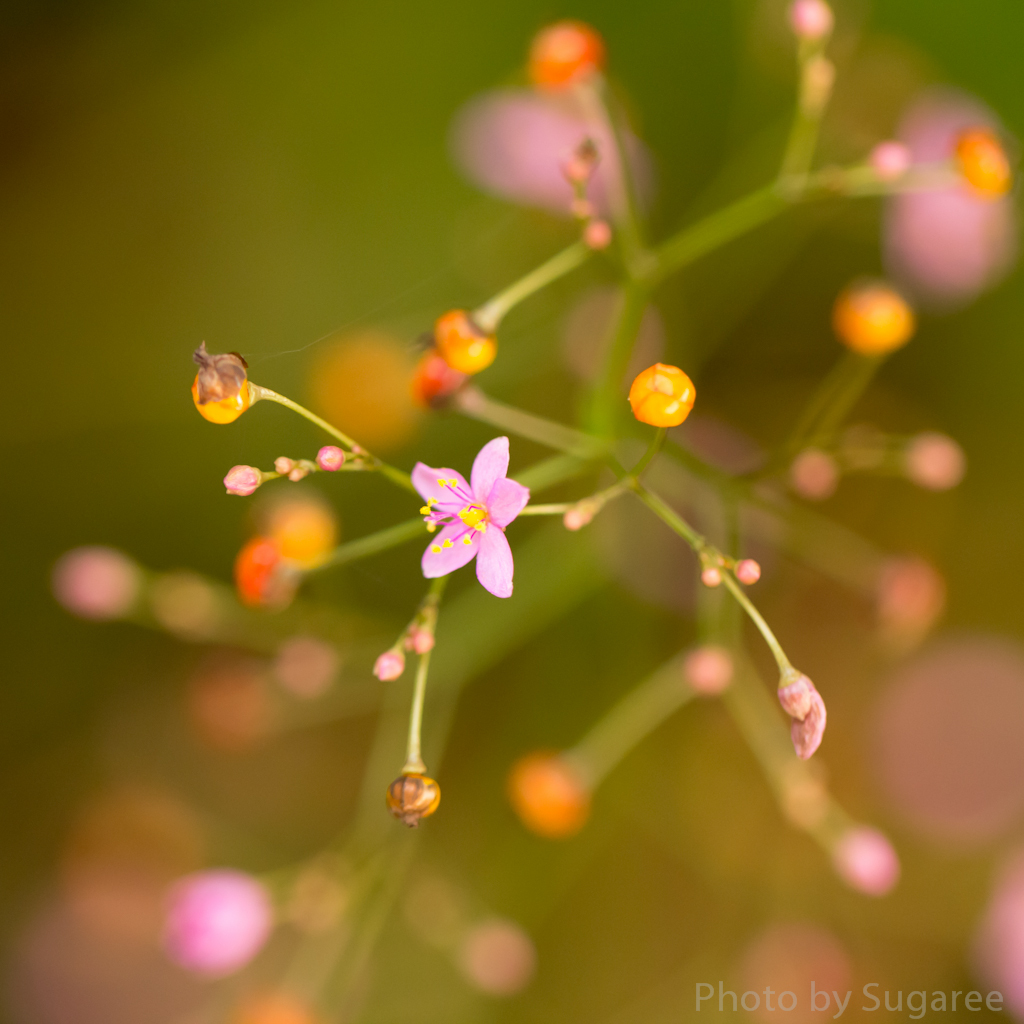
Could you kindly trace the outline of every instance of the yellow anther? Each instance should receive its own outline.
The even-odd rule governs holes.
[[[453,541],[449,538],[442,543],[444,544],[440,545],[444,548],[449,548],[453,546]]]
[[[447,486],[447,482],[443,478],[438,478],[437,483],[439,487],[444,488]]]
[[[431,509],[429,505],[426,505],[421,507],[419,511],[421,515],[427,515],[431,514]]]
[[[463,539],[463,543],[468,546],[472,543],[472,539],[470,535],[466,535]]]
[[[437,545],[431,545],[430,549],[432,553],[436,554],[441,552],[441,547]]]
[[[437,527],[436,523],[427,523],[427,529],[429,533],[433,533],[436,531]]]
[[[469,505],[459,513],[459,518],[468,526],[472,528],[479,528],[479,525],[486,516],[486,512],[483,508],[473,505]]]
[[[453,478],[448,480],[448,484],[452,487],[458,486],[457,485],[457,480]]]
[[[487,522],[480,522],[475,524],[473,528],[477,531],[481,533],[485,532],[487,528]]]

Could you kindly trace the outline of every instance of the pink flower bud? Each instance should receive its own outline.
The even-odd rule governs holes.
[[[810,679],[802,674],[786,685],[778,688],[779,701],[785,711],[793,720],[791,727],[791,737],[797,757],[808,759],[819,748],[826,725],[827,712],[823,701]]]
[[[262,474],[260,470],[254,467],[245,465],[236,465],[228,472],[223,481],[228,493],[240,496],[249,496],[262,484]]]
[[[722,575],[720,569],[714,566],[710,566],[703,569],[701,575],[701,580],[704,585],[711,588],[719,586],[722,581]]]
[[[608,247],[612,239],[612,230],[607,221],[596,219],[588,223],[583,233],[583,240],[588,247],[594,250],[602,250]]]
[[[291,458],[285,457],[277,457],[274,464],[276,472],[283,476],[287,476],[295,466],[295,462]]]
[[[887,894],[896,884],[900,875],[900,865],[898,857],[891,843],[883,833],[870,827],[861,826],[849,829],[838,841],[832,851],[833,864],[840,877],[852,888],[871,896],[881,896]]]
[[[907,173],[912,163],[912,155],[910,149],[902,143],[890,140],[878,144],[872,150],[869,156],[869,163],[880,181],[891,182],[897,180]]]
[[[794,34],[801,39],[816,41],[821,39],[831,32],[834,24],[834,15],[829,5],[822,0],[794,0],[789,9],[789,21]]]
[[[339,470],[343,465],[345,461],[345,454],[343,450],[337,446],[329,445],[321,448],[318,452],[316,458],[316,462],[320,469],[324,471],[333,472]]]
[[[464,976],[474,987],[492,996],[510,996],[525,988],[534,975],[536,967],[536,950],[527,933],[517,923],[500,919],[492,919],[481,922],[468,930],[459,947],[457,961]]]
[[[715,645],[703,645],[689,652],[684,661],[683,668],[684,677],[694,691],[702,695],[711,696],[717,695],[726,689],[733,677],[733,664],[732,657],[726,649]]]
[[[789,477],[791,486],[796,493],[809,500],[823,500],[829,497],[835,492],[839,479],[839,467],[832,457],[819,449],[809,448],[799,454],[794,460],[790,467]]]
[[[308,475],[309,471],[307,467],[300,465],[296,465],[287,475],[289,480],[292,482],[297,482],[303,479]]]
[[[374,665],[373,674],[382,681],[389,681],[399,678],[405,670],[405,657],[400,651],[388,650],[379,656]]]
[[[410,634],[408,640],[408,647],[420,656],[432,650],[435,644],[435,638],[432,631],[424,628],[414,628]]]
[[[101,620],[117,618],[129,612],[138,597],[141,584],[141,575],[135,563],[122,553],[108,547],[92,546],[73,549],[60,558],[53,570],[52,583],[54,596],[68,611],[83,618]]]
[[[262,947],[272,928],[272,906],[265,888],[252,876],[233,870],[213,870],[196,873],[181,879],[170,892],[164,939],[168,955],[183,967],[199,973],[214,976],[229,974],[247,964]]]
[[[966,468],[966,461],[963,450],[952,438],[937,432],[923,432],[912,439],[905,452],[905,467],[908,478],[920,487],[936,491],[948,490],[961,482]]]
[[[876,602],[879,621],[883,633],[889,640],[902,647],[914,646],[928,632],[945,610],[946,588],[942,575],[924,560],[913,557],[888,559],[883,565],[877,579]]]
[[[761,568],[758,562],[752,559],[743,559],[735,566],[735,576],[742,583],[746,585],[753,585],[759,581],[761,574]]]

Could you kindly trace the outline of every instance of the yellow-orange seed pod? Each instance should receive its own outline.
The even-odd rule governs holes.
[[[853,351],[866,356],[882,355],[902,347],[913,335],[916,325],[914,313],[907,302],[895,289],[882,281],[866,281],[850,285],[837,298],[833,311],[833,327],[841,342]]]
[[[550,25],[538,32],[531,44],[528,63],[528,75],[533,84],[549,90],[564,89],[603,69],[605,61],[605,45],[599,33],[585,22],[566,20]]]
[[[1001,142],[994,132],[985,128],[974,128],[963,133],[957,141],[956,154],[963,177],[976,192],[986,197],[995,198],[1006,194],[1011,187],[1012,175],[1009,159]]]
[[[464,310],[451,310],[439,317],[435,324],[434,335],[437,350],[451,368],[467,375],[479,373],[494,361],[497,350],[496,339],[482,331]]]
[[[204,341],[193,355],[193,361],[200,367],[191,389],[194,403],[200,414],[210,422],[221,424],[233,422],[249,407],[251,398],[247,378],[247,363],[238,353],[208,354]]]
[[[634,416],[640,421],[658,427],[668,427],[680,425],[687,417],[692,409],[695,399],[695,388],[690,378],[678,367],[666,364],[657,363],[643,371],[634,379],[629,394],[629,400]]]
[[[576,834],[584,825],[589,815],[590,805],[590,792],[569,763],[556,754],[532,753],[519,760],[513,767],[508,780],[508,794],[514,810],[528,830],[546,838],[563,838]]]
[[[440,786],[435,780],[421,773],[413,772],[404,772],[389,785],[386,794],[386,805],[390,813],[409,827],[417,827],[422,819],[431,815],[437,810],[440,800]]]

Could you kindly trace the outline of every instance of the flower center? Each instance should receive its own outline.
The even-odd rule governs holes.
[[[481,532],[485,532],[487,526],[486,521],[487,514],[486,509],[479,505],[471,504],[458,513],[459,517],[466,526]]]

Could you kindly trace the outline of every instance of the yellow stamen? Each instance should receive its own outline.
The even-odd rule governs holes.
[[[436,523],[427,523],[427,529],[429,533],[433,533],[436,531],[437,527]]]
[[[485,532],[487,528],[487,522],[479,522],[472,527],[472,528],[481,533]]]
[[[436,554],[441,552],[441,547],[437,545],[431,545],[431,552]]]
[[[431,509],[429,505],[426,505],[421,507],[419,511],[421,515],[427,515],[431,514]]]
[[[447,486],[447,482],[443,478],[438,478],[437,483],[439,487],[444,488]]]
[[[472,543],[472,539],[471,536],[467,535],[463,538],[463,543],[468,546]]]
[[[468,526],[472,528],[479,528],[480,522],[486,518],[486,510],[476,505],[469,505],[459,513],[459,518]]]
[[[453,541],[449,538],[443,542],[441,546],[444,548],[449,548],[453,546]]]
[[[458,485],[457,484],[457,480],[453,478],[448,480],[448,484],[453,488]]]

